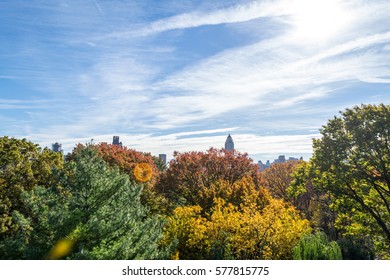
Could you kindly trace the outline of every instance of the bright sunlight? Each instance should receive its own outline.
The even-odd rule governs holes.
[[[351,22],[352,16],[348,11],[346,6],[339,0],[299,0],[291,2],[293,13],[292,19],[293,31],[293,35],[299,39],[307,40],[309,43],[318,42],[320,43],[331,39],[340,34],[340,32],[345,30],[348,25]]]

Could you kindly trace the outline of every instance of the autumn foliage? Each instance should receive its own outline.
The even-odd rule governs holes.
[[[43,149],[37,145],[25,139],[18,139],[6,137],[0,137],[0,241],[7,236],[12,236],[26,230],[16,223],[16,217],[15,210],[28,216],[29,215],[24,202],[21,196],[24,191],[31,191],[37,185],[45,187],[51,187],[56,181],[53,171],[63,168],[63,160],[61,155],[53,152],[47,148]]]
[[[28,141],[5,137],[0,137],[0,259],[234,259],[385,259],[390,259],[390,178],[390,131],[390,107],[382,104],[378,106],[366,105],[346,110],[340,117],[336,117],[320,130],[322,138],[313,141],[314,154],[310,161],[276,163],[260,173],[258,166],[245,154],[212,148],[205,152],[195,151],[174,154],[174,158],[167,166],[149,154],[124,147],[104,143],[79,145],[64,160],[63,155],[40,147]]]
[[[228,152],[223,149],[216,149],[212,148],[205,152],[189,152],[183,153],[175,152],[174,157],[166,173],[162,175],[155,188],[170,200],[173,205],[199,205],[204,209],[208,209],[212,206],[214,197],[220,197],[228,200],[235,200],[236,204],[239,204],[244,192],[257,192],[261,191],[260,180],[260,175],[258,168],[246,154],[237,153],[233,154]],[[244,178],[251,178],[253,190],[246,190],[240,185],[234,184]],[[224,188],[220,187],[221,182],[224,182]]]
[[[261,174],[264,181],[264,184],[269,190],[274,197],[282,199],[289,201],[290,199],[288,192],[288,189],[293,179],[292,174],[296,167],[298,163],[297,161],[287,161],[289,162],[277,163],[273,164]]]
[[[201,152],[175,153],[175,157],[166,173],[161,177],[156,188],[171,201],[174,209],[172,214],[168,218],[168,223],[166,227],[166,242],[178,241],[177,249],[171,258],[192,259],[292,259],[292,247],[298,242],[301,236],[310,233],[311,229],[307,220],[301,218],[300,214],[292,205],[281,200],[273,198],[263,183],[257,166],[244,154],[235,154],[229,153],[224,150],[210,149],[205,153]]]
[[[155,192],[155,185],[160,173],[160,172],[155,163],[154,159],[150,154],[144,153],[125,147],[104,143],[100,143],[92,145],[94,149],[96,149],[100,157],[112,167],[119,168],[119,170],[127,175],[131,181],[141,183],[143,184],[143,188],[141,198],[143,203],[146,203],[152,211],[161,211],[162,208],[165,208],[166,202],[164,198]],[[72,154],[68,155],[68,160],[71,160],[78,151],[87,147],[87,146],[80,144],[77,145]]]
[[[92,146],[97,150],[99,155],[111,166],[118,167],[121,171],[125,173],[129,176],[131,180],[138,180],[135,176],[134,171],[135,167],[139,164],[144,163],[148,164],[151,168],[152,175],[148,181],[149,181],[148,185],[153,185],[159,175],[159,171],[154,162],[153,158],[150,154],[146,154],[126,147],[104,143],[100,143]],[[87,147],[85,145],[79,144],[75,149],[72,154],[68,156],[68,159],[71,159],[76,152],[81,149],[85,149]]]
[[[179,207],[175,209],[172,216],[168,218],[168,224],[166,228],[166,237],[169,242],[177,237],[179,243],[176,252],[172,257],[184,259],[292,259],[292,247],[299,241],[300,237],[311,231],[308,220],[302,220],[295,208],[280,200],[267,196],[267,206],[258,206],[250,202],[236,206],[220,198],[215,199],[213,207],[206,214],[202,214],[203,210],[199,205]]]

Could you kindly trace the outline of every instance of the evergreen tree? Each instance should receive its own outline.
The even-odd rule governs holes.
[[[51,189],[38,188],[33,192],[26,195],[26,201],[39,225],[32,229],[32,238],[28,240],[18,239],[7,243],[13,245],[24,244],[21,258],[56,258],[79,259],[165,259],[169,254],[169,249],[159,248],[159,243],[162,236],[163,221],[157,216],[149,216],[147,208],[141,204],[140,197],[142,186],[134,182],[130,182],[127,175],[123,174],[116,168],[112,168],[98,156],[97,151],[91,147],[78,151],[71,161],[67,162],[64,170],[60,175],[59,184]],[[23,221],[28,224],[31,221]]]

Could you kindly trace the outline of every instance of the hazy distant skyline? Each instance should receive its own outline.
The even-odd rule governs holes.
[[[211,146],[221,148],[230,132],[238,151],[248,153],[255,160],[273,160],[279,155],[309,158],[312,151],[312,138],[319,137],[319,129],[340,110],[364,103],[390,103],[390,6],[388,0],[284,0],[266,1],[230,0],[206,1],[184,0],[145,1],[61,0],[40,1],[2,0],[0,5],[0,130],[2,135],[26,138],[41,145],[50,147],[53,142],[60,142],[67,153],[78,143],[84,143],[93,138],[95,142],[112,142],[112,135],[118,135],[125,146],[156,155],[164,153],[171,157],[173,151],[207,150]]]

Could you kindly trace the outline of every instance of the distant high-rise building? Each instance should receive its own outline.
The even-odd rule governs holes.
[[[288,161],[299,161],[299,159],[294,157],[290,157],[289,156]]]
[[[119,136],[113,136],[113,140],[112,144],[118,146],[122,147],[122,142],[119,142]]]
[[[234,143],[232,138],[230,134],[229,134],[225,142],[225,149],[228,151],[233,153],[234,151]]]
[[[62,145],[57,142],[53,144],[52,145],[52,150],[55,152],[62,152]]]
[[[264,165],[260,159],[258,162],[259,170],[262,171],[263,171],[270,167],[270,166],[274,164],[283,163],[289,162],[303,160],[302,156],[299,160],[298,159],[298,158],[293,157],[289,157],[286,161],[286,159],[285,155],[280,155],[279,157],[272,162],[272,164],[271,164],[269,160],[268,159]]]
[[[167,155],[165,154],[159,154],[159,158],[165,165],[167,162]]]
[[[286,159],[284,155],[279,155],[278,159],[275,159],[274,163],[282,163],[286,162]]]
[[[259,160],[258,163],[259,169],[261,173],[263,171],[270,167],[270,162],[268,159],[267,162],[265,164],[261,162],[263,161]]]

